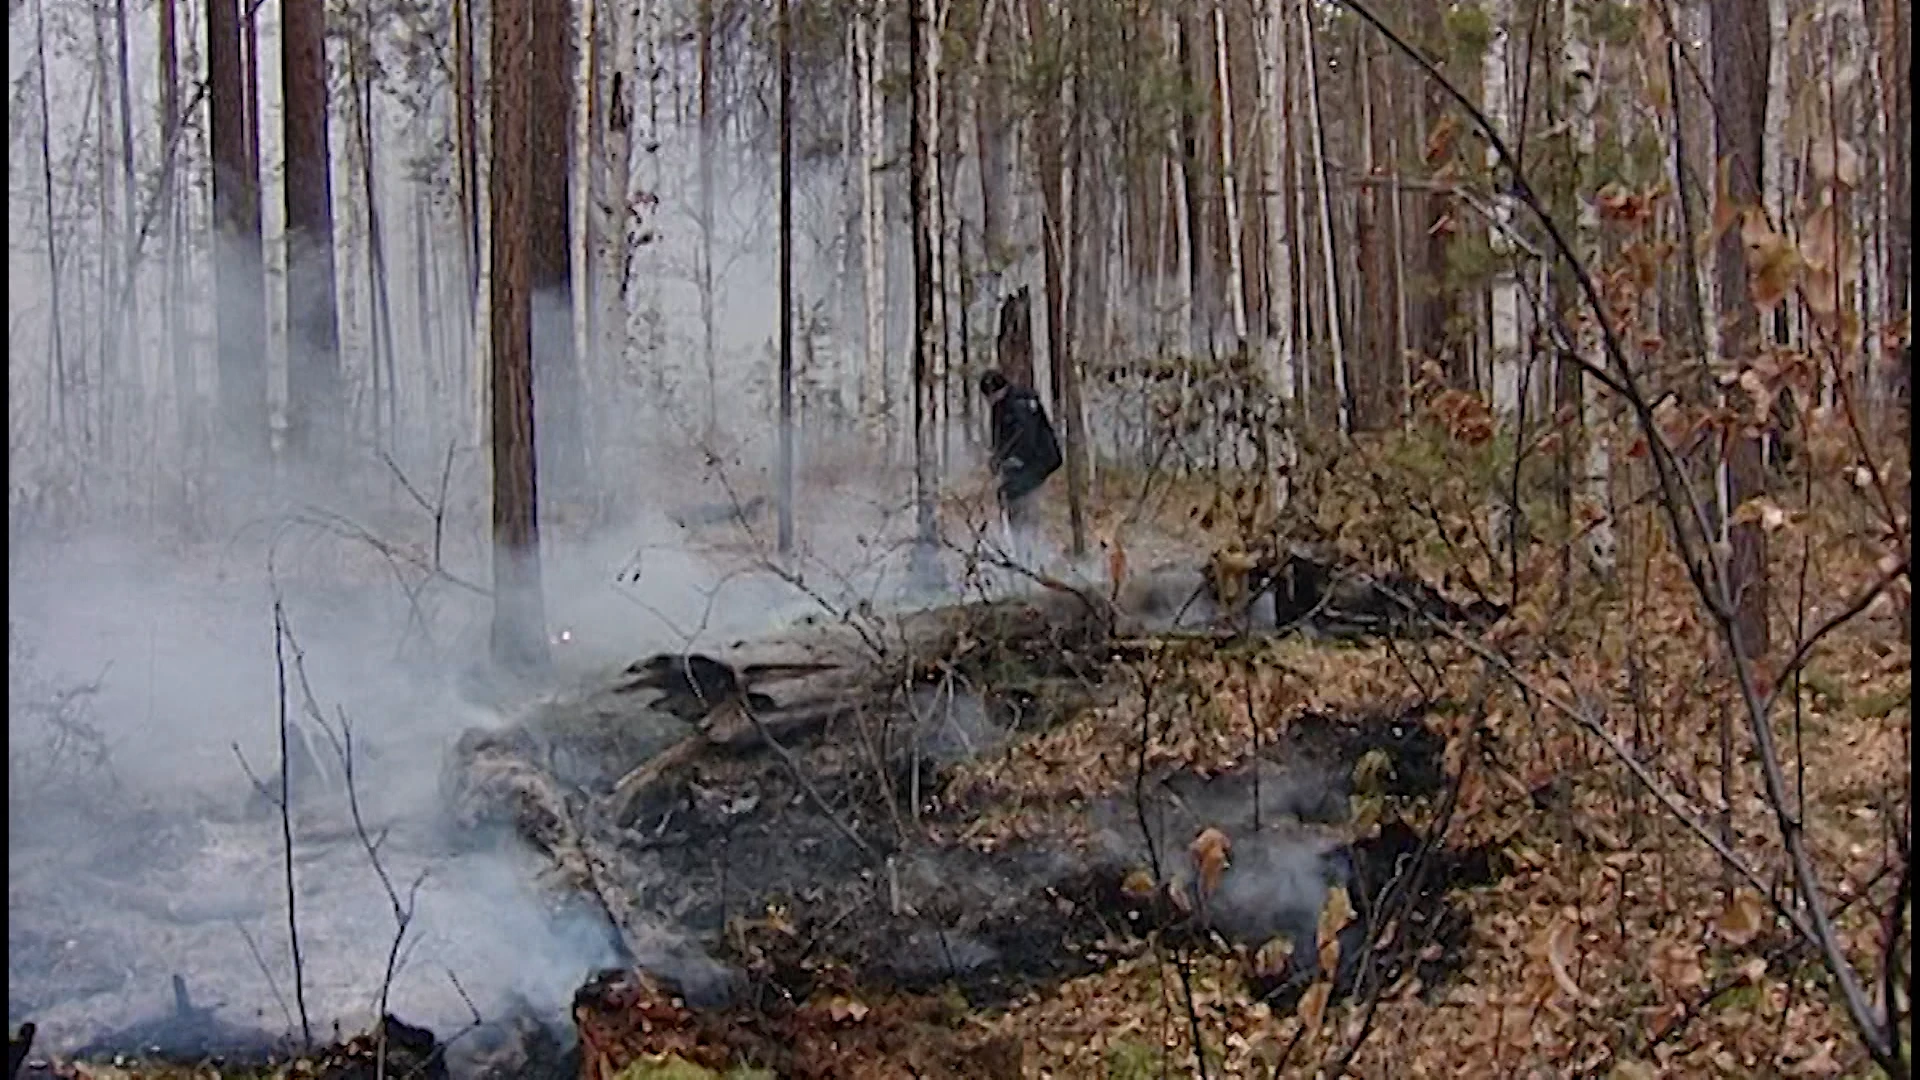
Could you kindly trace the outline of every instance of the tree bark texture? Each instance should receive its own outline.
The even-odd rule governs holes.
[[[532,306],[533,369],[539,414],[539,453],[549,497],[577,497],[587,479],[581,374],[575,348],[570,197],[576,58],[571,0],[531,0],[533,69],[530,150],[533,159],[529,253]]]
[[[547,649],[539,556],[535,408],[532,361],[529,237],[533,167],[530,114],[532,49],[531,0],[494,0],[491,51],[492,73],[490,195],[490,330],[493,476],[492,503],[494,609],[491,644],[494,660],[506,667],[522,669],[545,665]]]
[[[324,0],[283,0],[281,25],[287,246],[288,404],[289,451],[304,458],[340,445],[344,431],[335,270],[328,112],[328,69],[325,48],[326,20]]]
[[[1746,0],[1710,0],[1712,78],[1715,108],[1715,155],[1727,164],[1727,194],[1736,212],[1759,207],[1764,189],[1762,165],[1770,36],[1766,6]],[[1731,553],[1728,577],[1736,614],[1736,645],[1746,657],[1763,657],[1769,649],[1765,538],[1758,521],[1727,525]],[[1749,270],[1740,227],[1725,230],[1717,240],[1718,307],[1722,360],[1737,363],[1754,360],[1761,345],[1759,313],[1749,291]],[[1764,491],[1765,469],[1761,440],[1736,431],[1729,438],[1729,512]]]
[[[248,97],[243,78],[241,0],[207,0],[207,52],[210,150],[212,159],[215,248],[216,369],[218,374],[221,431],[226,449],[251,464],[264,462],[268,454],[268,390],[262,241],[260,224],[259,179],[250,150]]]

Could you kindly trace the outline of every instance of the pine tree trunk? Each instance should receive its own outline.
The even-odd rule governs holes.
[[[581,372],[576,352],[572,263],[573,223],[570,205],[574,137],[576,58],[571,0],[531,0],[533,65],[532,106],[538,122],[531,125],[531,148],[537,162],[531,193],[529,252],[532,298],[533,369],[540,412],[539,433],[544,492],[549,500],[577,500],[586,481],[585,433]]]
[[[1717,157],[1729,163],[1726,195],[1735,209],[1759,206],[1765,189],[1762,173],[1768,59],[1772,47],[1765,8],[1745,0],[1710,0],[1712,81],[1716,115],[1714,144]],[[1737,648],[1748,658],[1763,658],[1770,648],[1765,560],[1765,536],[1758,521],[1732,522],[1727,527],[1731,551],[1728,575],[1735,612]],[[1760,321],[1748,287],[1749,269],[1739,227],[1722,233],[1716,247],[1717,315],[1722,331],[1721,362],[1744,364],[1756,358],[1761,347]],[[1764,492],[1765,470],[1760,439],[1737,434],[1732,441],[1728,465],[1729,511]]]
[[[179,33],[176,0],[157,0],[158,27],[160,130],[170,158],[160,173],[159,203],[166,222],[165,289],[164,316],[167,328],[167,346],[173,386],[176,435],[184,479],[185,464],[196,439],[194,435],[197,393],[191,355],[187,343],[183,261],[180,253],[185,240],[176,165],[184,122],[179,95]]]
[[[326,18],[324,0],[284,0],[281,27],[285,133],[285,187],[287,244],[288,404],[288,452],[298,460],[328,457],[343,444],[344,422],[335,273],[330,156],[328,141],[328,68],[325,50]]]
[[[532,343],[531,267],[528,250],[534,165],[531,132],[533,33],[529,0],[493,0],[491,113],[489,310],[491,367],[492,522],[494,609],[491,642],[493,660],[505,667],[522,670],[543,667],[548,659],[540,565]]]
[[[213,175],[217,365],[223,449],[250,463],[265,463],[269,453],[264,286],[258,174],[250,148],[248,96],[243,74],[240,0],[207,0],[207,60],[209,91],[209,126]]]

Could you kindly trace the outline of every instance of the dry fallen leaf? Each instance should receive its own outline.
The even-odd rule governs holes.
[[[1572,975],[1573,956],[1578,936],[1578,925],[1563,914],[1555,923],[1546,940],[1544,951],[1555,982],[1565,994],[1580,1004],[1592,1004],[1594,999],[1582,990]]]
[[[1155,889],[1155,881],[1151,872],[1144,868],[1136,868],[1126,875],[1122,883],[1122,892],[1134,900],[1144,900],[1152,895]]]
[[[1721,934],[1733,946],[1743,946],[1754,940],[1764,928],[1766,911],[1759,898],[1747,890],[1738,890],[1719,918],[1718,927]]]
[[[1252,969],[1254,976],[1262,978],[1277,978],[1285,974],[1291,961],[1292,943],[1284,936],[1277,936],[1268,940],[1255,951],[1252,957]]]
[[[1325,979],[1318,980],[1303,994],[1298,1007],[1297,1014],[1308,1030],[1318,1029],[1324,1017],[1326,1007],[1330,998],[1331,986]]]
[[[1203,901],[1215,892],[1228,866],[1231,846],[1229,838],[1217,828],[1209,827],[1197,835],[1190,845],[1189,852],[1199,877],[1199,895]]]
[[[836,997],[829,1002],[829,1014],[835,1021],[858,1023],[870,1013],[870,1007],[855,999]]]
[[[1337,965],[1340,952],[1338,933],[1353,920],[1354,913],[1348,892],[1344,887],[1336,885],[1330,888],[1318,920],[1317,941],[1320,965],[1323,971],[1333,971]]]

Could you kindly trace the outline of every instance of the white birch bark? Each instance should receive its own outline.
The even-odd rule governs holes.
[[[1521,312],[1518,280],[1510,262],[1513,246],[1504,228],[1512,222],[1513,207],[1510,197],[1498,193],[1494,201],[1496,221],[1490,228],[1489,242],[1495,265],[1490,291],[1490,365],[1493,407],[1498,415],[1510,416],[1518,411],[1521,386]],[[1510,141],[1514,124],[1508,85],[1510,32],[1513,10],[1512,0],[1491,0],[1488,9],[1494,32],[1483,64],[1484,110],[1495,129]],[[1486,155],[1490,168],[1502,168],[1490,147]]]
[[[1242,244],[1242,216],[1238,193],[1234,144],[1234,115],[1230,85],[1230,63],[1225,12],[1222,0],[1214,0],[1212,16],[1220,100],[1220,155],[1229,267],[1229,306],[1237,347],[1243,347],[1249,342],[1249,336],[1244,284],[1244,254]]]
[[[873,439],[889,448],[894,443],[885,358],[885,285],[886,261],[883,201],[879,180],[884,136],[883,103],[878,86],[883,68],[884,45],[881,13],[876,6],[862,13],[856,24],[856,49],[861,59],[862,75],[859,86],[863,225],[863,272],[865,320],[863,376],[860,385],[860,411]]]
[[[1259,73],[1256,108],[1259,121],[1261,204],[1265,225],[1264,333],[1262,339],[1263,368],[1274,396],[1284,404],[1294,397],[1294,347],[1290,306],[1292,299],[1290,230],[1284,188],[1282,105],[1286,95],[1284,79],[1284,17],[1280,0],[1262,0],[1257,11],[1256,62]],[[1291,428],[1283,425],[1275,442],[1272,483],[1277,510],[1283,510],[1291,497],[1288,484],[1294,444]]]
[[[1196,256],[1190,221],[1187,214],[1188,179],[1178,129],[1169,129],[1168,144],[1173,182],[1169,210],[1175,218],[1176,274],[1173,341],[1175,356],[1192,356],[1195,297],[1193,291],[1193,267]],[[1170,49],[1176,40],[1178,31],[1174,16],[1169,15],[1165,22],[1166,43]],[[1185,387],[1191,376],[1183,370],[1183,414],[1187,405]]]
[[[1615,569],[1617,546],[1610,494],[1611,463],[1603,422],[1602,387],[1592,378],[1581,379],[1581,427],[1587,439],[1580,493],[1604,516],[1582,536],[1582,550],[1589,567],[1602,578],[1611,579]],[[1577,32],[1569,3],[1561,24],[1565,28],[1564,69],[1572,88],[1572,123],[1576,162],[1593,162],[1596,148],[1596,116],[1599,106],[1600,67],[1605,57],[1596,56]],[[1590,265],[1599,265],[1601,224],[1595,193],[1576,171],[1577,222],[1576,235],[1582,258]],[[1606,363],[1601,333],[1596,320],[1579,320],[1575,346],[1588,363],[1604,368]]]

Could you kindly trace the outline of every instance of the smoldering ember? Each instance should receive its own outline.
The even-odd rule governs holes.
[[[1911,1066],[1910,7],[1873,0],[1132,2],[1112,0],[495,0],[433,4],[30,0],[11,4],[8,1077],[638,1080],[762,1077],[1900,1076]]]

